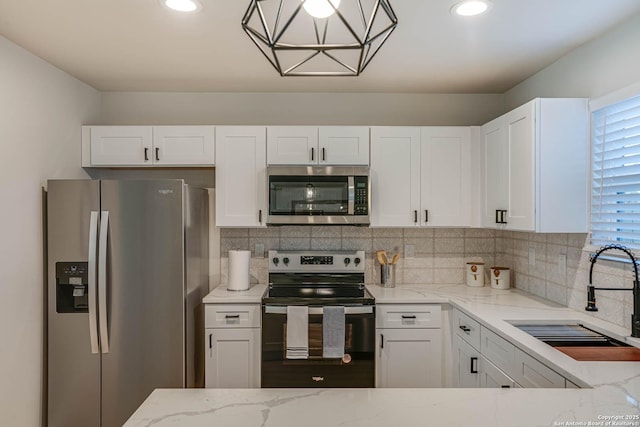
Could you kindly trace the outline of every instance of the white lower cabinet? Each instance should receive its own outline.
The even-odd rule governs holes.
[[[483,326],[466,314],[456,309],[453,312],[453,345],[454,367],[453,383],[454,387],[513,388],[569,388],[578,386],[517,347],[491,330]]]
[[[376,366],[376,386],[384,388],[407,388],[442,387],[443,383],[442,364],[442,341],[440,325],[441,310],[440,305],[429,304],[417,305],[378,305],[376,315],[377,329],[376,339],[377,343]]]
[[[261,352],[260,305],[256,304],[247,305],[231,304],[206,304],[205,309],[205,388],[260,388],[260,356]]]

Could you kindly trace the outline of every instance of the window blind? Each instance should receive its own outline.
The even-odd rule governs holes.
[[[633,249],[640,249],[640,95],[597,110],[592,113],[592,177],[591,244],[598,246],[614,243],[618,243]]]

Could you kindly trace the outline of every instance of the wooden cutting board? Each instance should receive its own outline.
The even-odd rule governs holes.
[[[640,361],[640,348],[632,347],[574,347],[569,346],[565,347],[554,347],[558,350],[579,361]]]

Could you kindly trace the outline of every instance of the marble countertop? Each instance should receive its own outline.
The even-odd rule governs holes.
[[[203,303],[208,304],[212,303],[251,304],[259,304],[266,289],[266,284],[252,284],[248,290],[242,291],[228,290],[226,285],[221,285],[215,288],[207,295],[203,299]]]
[[[482,324],[575,383],[590,388],[576,389],[249,389],[234,390],[226,389],[155,390],[124,426],[221,426],[240,425],[246,427],[332,426],[365,427],[433,425],[448,426],[498,426],[502,427],[579,425],[640,426],[640,362],[582,362],[576,361],[514,327],[509,321],[539,321],[550,322],[577,321],[616,338],[640,346],[640,340],[627,337],[628,330],[579,312],[516,290],[495,290],[488,287],[402,285],[393,289],[368,285],[378,304],[433,303],[448,303],[472,316]],[[225,288],[217,288],[205,298],[205,302],[258,303],[265,288],[253,286],[245,295],[229,295]]]

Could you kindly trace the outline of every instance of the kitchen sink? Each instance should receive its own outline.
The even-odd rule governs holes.
[[[640,361],[640,349],[586,327],[580,323],[564,324],[539,324],[511,323],[516,327],[578,361]]]
[[[630,347],[630,345],[592,330],[580,324],[519,324],[514,326],[518,328],[553,347]]]

